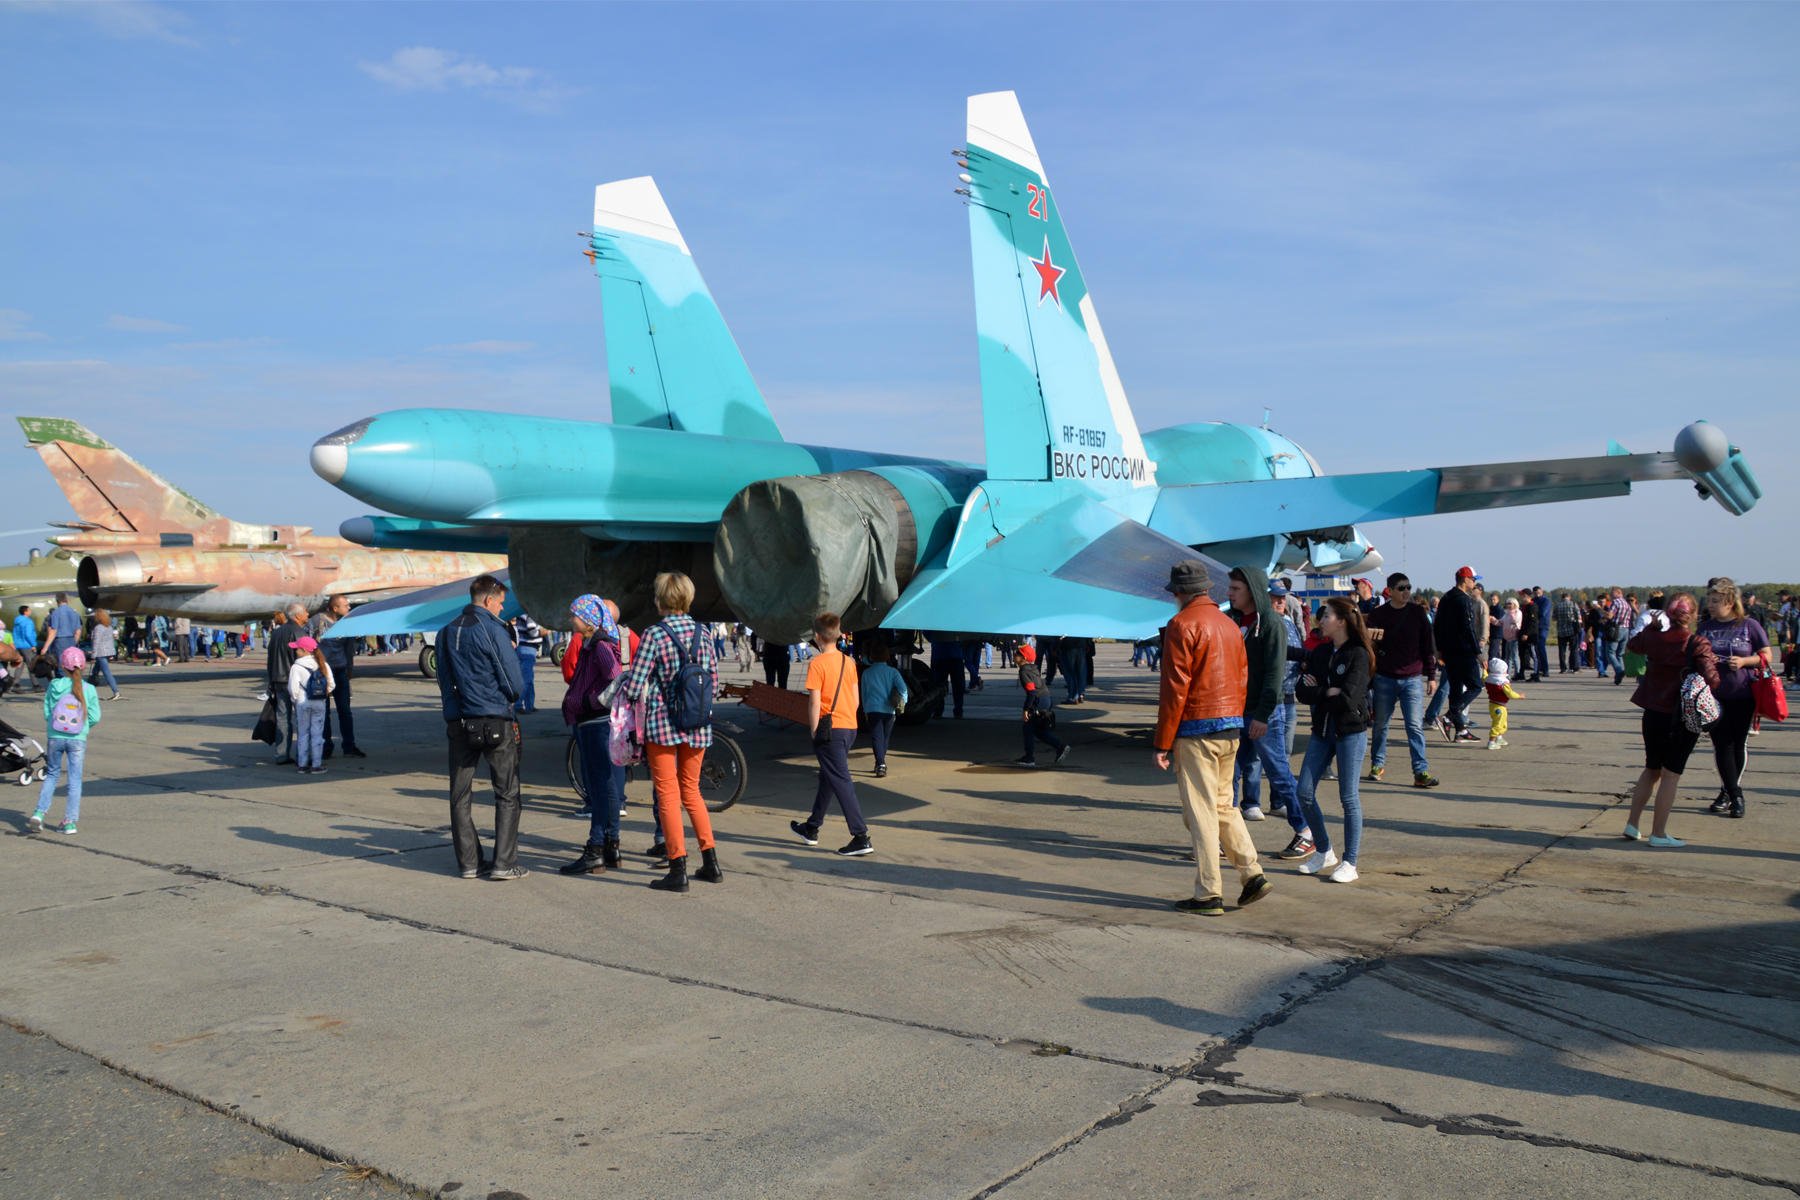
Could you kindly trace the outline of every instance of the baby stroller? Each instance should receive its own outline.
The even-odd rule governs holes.
[[[42,782],[48,771],[44,748],[38,741],[21,733],[3,720],[0,720],[0,778],[14,779],[21,786],[29,786],[34,782]]]

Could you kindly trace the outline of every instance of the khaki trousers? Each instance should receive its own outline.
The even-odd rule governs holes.
[[[1255,849],[1239,811],[1233,806],[1232,773],[1241,738],[1239,731],[1230,730],[1219,736],[1175,738],[1174,754],[1184,822],[1192,835],[1197,866],[1195,898],[1223,897],[1219,856],[1221,845],[1244,883],[1261,874]]]

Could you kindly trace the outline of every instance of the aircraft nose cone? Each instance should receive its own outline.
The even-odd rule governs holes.
[[[361,439],[375,418],[366,418],[324,436],[317,441],[311,451],[310,460],[313,471],[329,483],[336,484],[342,480],[348,468],[349,446]]]
[[[348,447],[340,444],[317,443],[311,448],[310,463],[315,473],[328,482],[334,484],[340,483],[348,468]]]

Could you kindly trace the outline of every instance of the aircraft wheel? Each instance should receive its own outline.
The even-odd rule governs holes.
[[[427,679],[436,678],[437,674],[437,664],[434,646],[426,646],[420,651],[419,666],[422,673]]]
[[[553,664],[560,667],[564,660],[568,643],[559,642],[550,649],[549,657]]]

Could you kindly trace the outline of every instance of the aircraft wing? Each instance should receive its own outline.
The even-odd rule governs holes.
[[[1184,544],[1199,545],[1273,533],[1327,531],[1364,522],[1533,504],[1629,495],[1634,482],[1687,479],[1736,515],[1748,511],[1762,494],[1754,475],[1734,450],[1716,469],[1696,473],[1680,465],[1676,451],[1433,468],[1408,471],[1305,477],[1162,487],[1149,522],[1152,529]]]
[[[1173,563],[1200,557],[1212,573],[1214,600],[1226,601],[1228,568],[1090,498],[1075,495],[1022,522],[1005,536],[969,518],[986,504],[972,497],[956,540],[938,560],[919,573],[881,624],[886,628],[966,628],[974,616],[986,631],[994,634],[1105,637],[1137,640],[1152,636],[1176,612],[1165,586]]]
[[[331,637],[436,633],[470,603],[469,592],[470,578],[361,605],[331,628]],[[509,585],[506,603],[500,618],[509,621],[523,612],[510,586],[508,569],[492,572],[498,580]]]

